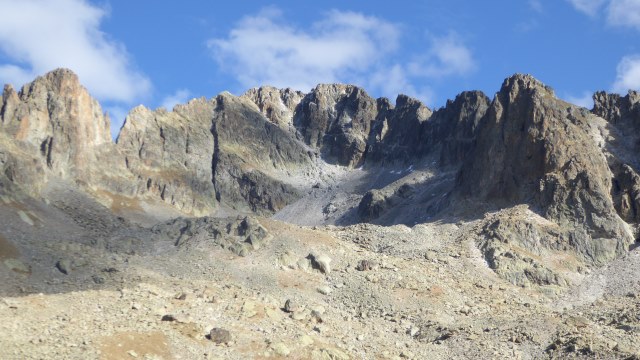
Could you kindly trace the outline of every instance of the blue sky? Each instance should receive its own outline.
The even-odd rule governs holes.
[[[486,2],[467,0],[431,1],[290,1],[268,2],[246,1],[224,2],[186,0],[175,2],[140,0],[0,0],[0,83],[13,83],[17,87],[56,67],[66,67],[76,71],[83,83],[112,115],[114,134],[130,108],[141,103],[152,108],[172,105],[200,96],[211,97],[226,90],[239,95],[249,88],[261,85],[292,87],[307,92],[317,83],[344,82],[362,86],[372,95],[394,98],[399,92],[414,96],[437,108],[461,91],[479,89],[492,98],[505,77],[517,72],[530,73],[555,89],[557,96],[590,107],[590,94],[597,90],[621,92],[640,88],[640,0],[519,0]]]

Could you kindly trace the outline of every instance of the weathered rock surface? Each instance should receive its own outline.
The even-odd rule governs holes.
[[[5,85],[0,106],[0,127],[5,136],[16,141],[12,144],[7,144],[1,156],[5,175],[23,186],[33,193],[37,193],[49,174],[73,179],[88,184],[97,180],[92,172],[93,168],[98,162],[102,148],[112,143],[110,134],[108,117],[104,115],[99,104],[80,83],[76,75],[68,70],[60,69],[37,78],[17,92],[9,85]],[[24,155],[32,159],[21,164],[17,164],[18,159],[25,160]],[[6,138],[3,143],[11,142]],[[11,151],[11,147],[18,148]],[[21,167],[32,168],[27,170]]]
[[[378,116],[370,137],[367,159],[375,163],[383,163],[406,162],[424,154],[427,139],[422,137],[427,120],[432,115],[432,111],[418,100],[405,95],[399,95],[396,100],[396,104],[394,108],[386,98],[378,99]]]
[[[551,89],[528,75],[516,75],[506,80],[481,123],[477,136],[477,145],[465,162],[458,179],[458,193],[464,196],[476,198],[506,207],[524,203],[531,204],[547,218],[569,229],[569,243],[580,255],[591,263],[602,264],[625,252],[633,238],[616,212],[610,193],[612,188],[612,175],[606,158],[590,134],[588,128],[591,115],[585,110],[557,99]]]
[[[117,140],[117,148],[121,152],[126,168],[133,176],[134,188],[126,195],[159,199],[174,206],[185,213],[204,214],[216,207],[215,191],[212,181],[212,165],[214,153],[214,140],[210,130],[216,102],[203,99],[195,99],[185,105],[177,105],[174,112],[167,112],[162,109],[153,111],[141,106],[134,108],[127,117]]]
[[[222,94],[217,97],[217,106],[211,130],[215,145],[212,167],[214,173],[212,178],[218,200],[231,207],[246,206],[247,210],[259,213],[263,211],[275,212],[299,197],[297,189],[290,183],[280,180],[312,169],[314,165],[313,156],[310,151],[280,128],[265,119],[254,104],[245,99],[235,97],[229,94]]]
[[[362,89],[351,85],[334,85],[319,85],[306,95],[300,104],[294,118],[294,124],[306,143],[318,150],[326,161],[346,166],[357,167],[363,163],[367,141],[373,122],[376,118],[378,111],[376,100],[372,98]]]
[[[631,90],[627,95],[623,97],[617,94],[608,94],[604,92],[598,92],[593,95],[594,103],[593,113],[608,121],[608,134],[605,138],[604,151],[610,154],[608,158],[611,170],[614,176],[612,194],[617,211],[625,221],[636,224],[640,222],[638,211],[640,207],[640,199],[637,194],[640,187],[640,178],[637,173],[640,168],[640,159],[637,155],[640,145],[640,136],[638,132],[640,128],[640,93]]]
[[[295,133],[295,128],[293,128],[293,120],[296,109],[304,97],[304,93],[290,89],[279,89],[268,86],[254,88],[249,90],[242,96],[248,99],[257,105],[263,115],[273,123],[286,130]]]
[[[257,250],[268,244],[272,237],[257,219],[251,217],[237,218],[222,218],[202,217],[197,219],[179,218],[154,226],[151,231],[158,236],[158,240],[163,241],[170,240],[175,246],[188,248],[218,246],[230,251],[239,256],[246,256],[252,251]]]
[[[455,165],[460,166],[473,148],[479,125],[490,105],[491,101],[485,94],[479,91],[467,91],[458,95],[453,101],[449,100],[446,106],[434,112],[423,131],[425,142],[424,147],[429,151],[439,150],[440,165],[444,166]]]

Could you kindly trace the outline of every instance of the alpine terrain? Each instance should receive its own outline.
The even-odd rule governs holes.
[[[70,70],[57,69],[18,89],[6,84],[0,98],[0,319],[0,359],[640,359],[640,134],[640,92],[593,94],[593,110],[559,100],[552,89],[529,75],[513,74],[491,98],[479,91],[464,91],[437,111],[408,96],[375,99],[355,85],[319,84],[308,93],[264,86],[237,96],[224,92],[212,98],[197,98],[171,109],[132,108],[115,142],[110,135],[110,118]]]

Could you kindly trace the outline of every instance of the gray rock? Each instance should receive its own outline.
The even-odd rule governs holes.
[[[73,269],[71,260],[67,259],[62,259],[56,262],[56,268],[62,273],[66,275],[68,275]]]
[[[370,260],[360,260],[356,266],[356,270],[361,271],[367,271],[375,269],[378,265],[376,261]]]
[[[230,332],[228,330],[221,328],[214,328],[210,331],[209,335],[209,339],[215,343],[218,344],[224,344],[228,343],[232,341],[232,337]]]
[[[286,312],[290,313],[294,312],[297,308],[297,307],[295,304],[291,299],[287,299],[284,305],[283,310]]]
[[[18,259],[12,258],[8,258],[10,259],[5,259],[3,262],[6,267],[12,271],[19,273],[26,274],[32,273],[31,272],[31,268],[22,261]]]
[[[602,264],[622,253],[633,240],[616,212],[610,193],[612,184],[607,160],[589,133],[589,113],[585,110],[558,100],[551,89],[529,75],[514,75],[506,80],[478,127],[477,144],[465,161],[457,180],[456,198],[475,198],[503,207],[526,203],[540,209],[545,218],[561,223],[570,224],[572,230],[568,235],[568,243],[582,258],[591,263]]]
[[[162,316],[161,321],[169,322],[173,322],[177,320],[175,316],[170,314],[167,314]]]
[[[330,264],[332,260],[326,255],[322,254],[310,253],[307,257],[311,262],[312,268],[316,269],[325,274],[329,274],[331,270]]]
[[[222,218],[203,217],[196,219],[187,219],[183,218],[173,219],[155,226],[151,230],[159,239],[172,241],[177,246],[183,248],[189,248],[203,246],[220,246],[229,250],[239,256],[247,256],[253,251],[268,245],[273,236],[254,218],[250,217]]]

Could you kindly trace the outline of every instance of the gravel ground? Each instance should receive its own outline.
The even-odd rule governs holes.
[[[174,246],[181,234],[148,226],[155,218],[147,213],[120,217],[84,195],[62,185],[44,202],[0,192],[0,319],[0,358],[5,359],[261,359],[272,358],[309,359],[441,359],[640,358],[640,250],[635,250],[605,267],[577,275],[571,286],[515,286],[498,276],[489,268],[477,246],[477,233],[491,215],[468,221],[438,220],[413,226],[360,224],[348,226],[324,225],[316,210],[300,214],[301,222],[321,222],[307,227],[264,218],[256,219],[269,235],[260,247],[240,256],[208,236],[187,236],[185,246]],[[321,199],[344,196],[362,180],[355,174],[349,181],[336,177],[341,190]],[[390,178],[380,183],[384,187],[398,181]],[[166,214],[159,214],[154,220],[165,221]]]

